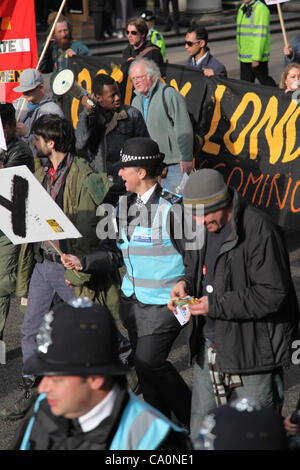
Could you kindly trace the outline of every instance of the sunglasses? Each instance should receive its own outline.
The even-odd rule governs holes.
[[[200,42],[202,40],[198,40],[193,42],[189,41],[185,41],[185,45],[189,47],[191,47],[196,44]]]
[[[130,31],[126,30],[126,34],[129,35],[130,34],[134,36],[140,33],[137,32],[139,31]]]

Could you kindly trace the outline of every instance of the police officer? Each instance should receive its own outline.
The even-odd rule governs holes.
[[[137,450],[190,448],[190,443],[182,429],[178,428],[153,408],[127,390],[125,376],[128,370],[120,361],[119,356],[116,325],[110,312],[106,307],[97,305],[86,298],[77,298],[70,302],[61,304],[45,315],[41,328],[37,336],[38,351],[26,362],[25,367],[42,377],[38,390],[40,394],[31,410],[26,415],[13,445],[13,450]]]
[[[184,273],[183,255],[184,245],[181,233],[176,234],[176,229],[182,227],[182,207],[181,198],[162,189],[158,181],[164,166],[164,155],[160,153],[157,143],[149,138],[138,137],[129,139],[125,142],[122,150],[119,174],[125,183],[127,194],[120,198],[116,219],[118,251],[116,247],[115,240],[111,240],[111,247],[89,254],[79,259],[71,255],[63,257],[64,267],[91,272],[103,271],[105,265],[118,266],[120,254],[126,267],[126,272],[122,282],[119,314],[124,326],[127,330],[133,352],[133,358],[141,390],[146,401],[169,417],[173,417],[184,427],[189,428],[191,393],[182,377],[167,359],[173,344],[182,328],[175,316],[167,307],[171,287]]]
[[[148,33],[146,37],[146,39],[150,41],[155,45],[159,47],[164,61],[165,61],[166,56],[165,49],[166,51],[165,40],[163,36],[158,30],[154,28],[155,22],[155,16],[151,10],[147,10],[143,12],[142,11],[141,18],[142,18],[146,21],[148,29]]]

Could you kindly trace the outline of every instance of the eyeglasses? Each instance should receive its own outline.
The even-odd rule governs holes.
[[[133,31],[135,30],[132,31],[126,30],[126,34],[128,35],[131,34],[131,35],[135,36],[140,33],[137,32],[139,31]]]
[[[135,77],[131,77],[132,82],[137,82],[143,80],[146,76],[146,74],[143,75]]]
[[[196,44],[200,42],[201,40],[201,39],[193,42],[189,41],[185,41],[185,45],[189,47],[191,47]]]

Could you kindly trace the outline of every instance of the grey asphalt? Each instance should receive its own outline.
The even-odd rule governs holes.
[[[4,335],[4,339],[6,347],[6,364],[0,364],[0,407],[6,407],[12,404],[19,396],[18,385],[21,380],[22,361],[20,344],[21,338],[20,328],[22,323],[23,315],[19,309],[19,300],[13,297]],[[238,66],[235,41],[231,39],[220,41],[214,41],[211,37],[210,44],[212,53],[227,66],[228,73],[230,78],[239,78],[239,70]],[[300,367],[296,365],[285,371],[285,398],[283,412],[284,417],[293,411],[300,393]],[[288,242],[293,280],[295,284],[299,301],[300,299],[300,232],[290,230],[286,233]],[[183,334],[178,339],[170,355],[170,359],[182,374],[188,384],[192,388],[192,369],[187,366],[187,350]],[[278,82],[281,74],[283,62],[282,56],[283,40],[280,33],[273,33],[272,38],[270,72],[274,79]],[[0,450],[8,450],[19,423],[0,419]],[[186,54],[183,46],[176,46],[168,49],[167,56],[170,63],[184,63],[186,59]],[[290,32],[287,36],[292,39],[296,33]],[[47,84],[49,77],[45,76]]]

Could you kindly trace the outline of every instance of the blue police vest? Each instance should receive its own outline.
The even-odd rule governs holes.
[[[123,412],[118,428],[110,446],[110,450],[155,450],[165,438],[171,430],[178,432],[185,433],[185,431],[174,424],[157,410],[147,403],[137,397],[129,390],[129,400]],[[30,450],[30,437],[33,426],[41,401],[45,398],[45,394],[41,394],[35,402],[34,409],[35,414],[32,417],[26,429],[20,448],[20,450]]]
[[[163,305],[167,304],[170,298],[170,290],[184,274],[184,263],[181,255],[176,249],[172,243],[167,228],[167,222],[169,213],[173,205],[161,196],[155,209],[155,214],[151,228],[136,224],[131,237],[129,241],[123,225],[119,227],[121,240],[117,243],[122,253],[127,272],[122,281],[122,290],[125,296],[129,297],[134,293],[137,299],[144,304],[152,304]]]
[[[184,433],[185,431],[177,426],[167,419],[164,415],[147,403],[137,397],[129,391],[130,398],[123,413],[116,433],[110,445],[110,450],[153,450],[157,448],[171,430]]]

